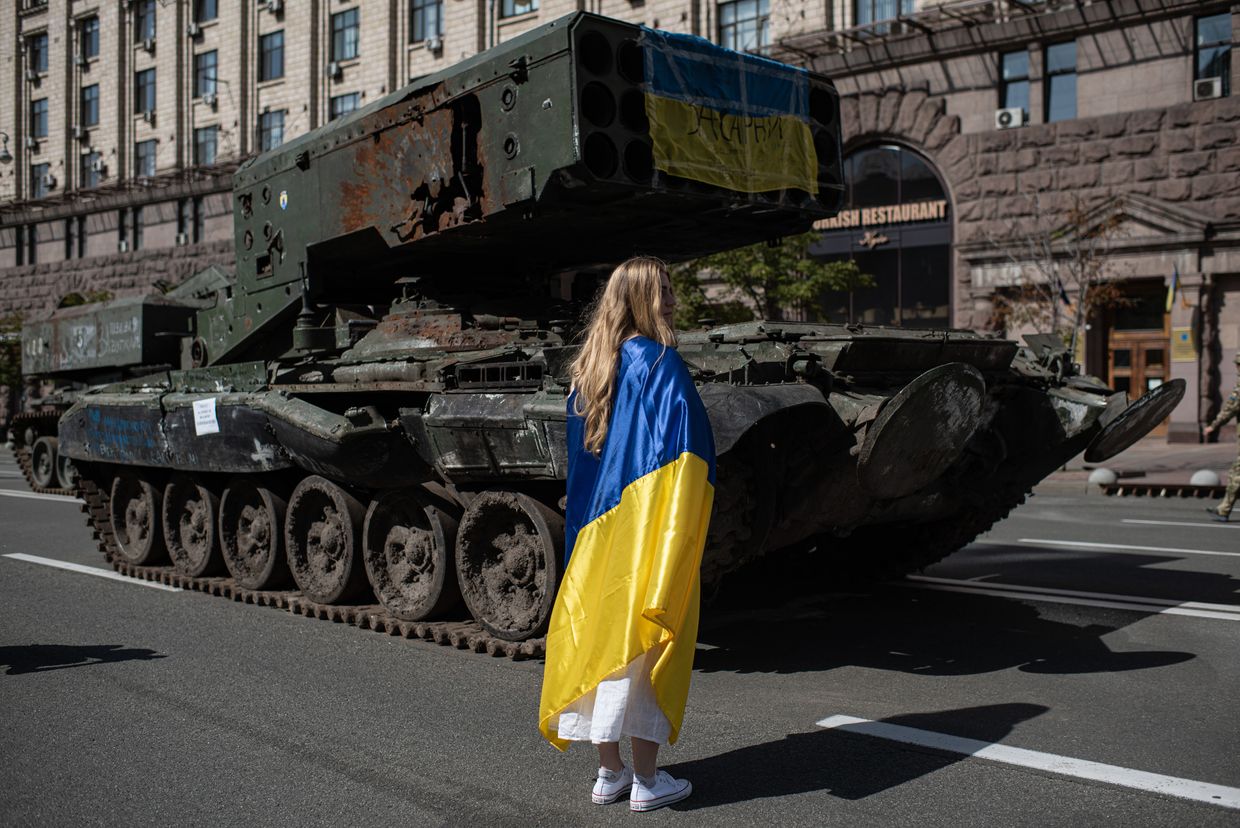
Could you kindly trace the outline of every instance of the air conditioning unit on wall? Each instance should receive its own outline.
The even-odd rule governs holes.
[[[187,233],[181,232],[183,233],[177,233],[175,238],[175,242],[177,246],[183,246],[188,244],[189,238]]]
[[[1024,112],[1022,108],[1018,107],[1011,107],[1007,108],[1001,108],[995,111],[995,129],[1004,129],[1022,126],[1024,122]]]
[[[72,132],[74,139],[81,141],[87,137],[87,130],[79,124],[78,126],[74,126]]]
[[[426,46],[427,50],[433,53],[438,54],[443,51],[443,42],[441,37],[435,36],[426,39]]]
[[[153,53],[155,49],[155,37],[147,37],[142,42],[142,46],[143,50],[149,53]]]
[[[57,180],[54,175],[50,173],[47,173],[42,176],[42,183],[45,188],[49,190],[55,188],[57,184]]]
[[[338,62],[333,61],[328,64],[326,72],[329,78],[334,79],[339,79],[342,74],[342,68]]]
[[[283,12],[283,4],[282,0],[268,0],[267,5],[267,9],[270,13],[278,15]]]
[[[198,23],[190,22],[187,27],[187,35],[191,38],[197,38],[201,33],[201,28]]]
[[[101,174],[106,172],[106,164],[102,158],[95,158],[91,163],[91,170]]]
[[[146,123],[153,124],[155,119],[155,111],[150,109],[144,110],[141,114],[142,118]]]
[[[207,93],[202,96],[202,102],[209,107],[214,109],[217,103],[217,97],[215,93]]]
[[[1222,98],[1223,94],[1222,77],[1210,77],[1195,80],[1193,84],[1193,99],[1196,101]]]

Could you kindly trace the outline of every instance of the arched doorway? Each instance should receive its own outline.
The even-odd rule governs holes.
[[[828,293],[822,303],[829,321],[916,327],[949,327],[951,319],[951,221],[948,197],[937,172],[924,157],[904,146],[883,143],[863,146],[845,157],[846,204],[837,217],[815,224],[824,234],[810,252],[825,260],[851,259],[876,281],[874,287]]]

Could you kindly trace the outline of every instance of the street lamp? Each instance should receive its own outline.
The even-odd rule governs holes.
[[[7,164],[11,162],[13,157],[8,148],[8,143],[9,137],[6,132],[0,131],[0,159],[0,163]]]

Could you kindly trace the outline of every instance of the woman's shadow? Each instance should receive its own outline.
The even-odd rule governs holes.
[[[151,649],[125,648],[120,644],[102,645],[33,645],[0,647],[0,666],[7,666],[6,675],[15,675],[121,661],[157,659],[167,657]]]
[[[929,774],[968,757],[921,747],[914,747],[853,731],[847,726],[788,735],[784,739],[746,747],[715,756],[670,766],[666,769],[675,776],[694,780],[693,797],[673,808],[680,810],[695,810],[751,800],[821,791],[848,800],[862,799]],[[998,742],[1010,734],[1014,727],[1049,710],[1043,705],[1012,703],[891,717],[881,722],[964,737],[987,743]]]

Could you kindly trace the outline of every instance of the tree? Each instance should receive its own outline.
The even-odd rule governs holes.
[[[993,326],[1004,331],[1011,326],[1031,327],[1043,332],[1059,334],[1070,353],[1076,353],[1077,345],[1086,324],[1094,320],[1099,311],[1124,305],[1128,302],[1117,282],[1116,268],[1108,256],[1110,245],[1122,221],[1122,199],[1115,199],[1089,210],[1075,194],[1071,205],[1056,225],[1028,230],[1012,222],[1002,237],[987,239],[993,248],[1002,251],[1016,272],[1015,284],[995,294]],[[1055,215],[1043,209],[1038,194],[1029,195],[1035,217]]]
[[[786,237],[774,244],[762,243],[714,254],[677,265],[671,271],[679,305],[677,317],[677,327],[696,327],[703,316],[713,317],[719,321],[743,321],[758,318],[778,320],[790,309],[805,311],[817,316],[826,316],[821,300],[824,293],[873,286],[872,276],[862,273],[853,261],[821,261],[810,255],[809,249],[818,239],[819,233],[811,232],[796,236]],[[709,302],[697,275],[704,271],[714,274],[729,290],[729,296],[722,302]]]

